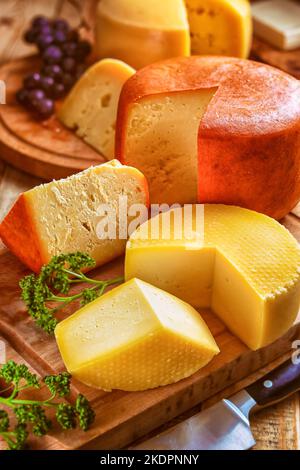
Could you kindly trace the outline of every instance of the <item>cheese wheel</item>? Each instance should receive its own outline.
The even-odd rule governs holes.
[[[76,131],[76,134],[102,154],[106,159],[110,160],[115,157],[115,132],[118,102],[123,83],[135,73],[135,70],[126,64],[118,60],[112,59],[105,59],[95,64],[88,69],[72,89],[70,93],[67,97],[58,113],[58,117],[64,125]]]
[[[97,11],[95,39],[95,52],[98,58],[112,57],[122,60],[137,69],[154,62],[176,56],[183,56],[190,55],[190,41],[187,14],[183,0],[100,0]]]
[[[221,57],[191,57],[172,59],[145,67],[128,80],[122,90],[119,103],[116,136],[116,155],[122,162],[139,168],[147,177],[150,187],[150,199],[152,203],[165,203],[213,202],[243,206],[261,212],[279,219],[289,212],[300,199],[300,85],[298,81],[281,71],[266,65],[246,60]]]
[[[296,318],[299,309],[300,295],[300,248],[288,230],[273,219],[261,214],[234,206],[214,205],[198,205],[191,208],[178,208],[150,219],[138,228],[128,240],[126,252],[125,275],[126,280],[137,277],[177,296],[198,308],[211,307],[230,330],[253,350],[263,347],[274,341],[285,333],[292,325]]]
[[[118,232],[119,196],[127,196],[128,212],[134,203],[148,205],[148,194],[147,183],[143,175],[136,169],[121,165],[117,160],[113,161],[91,168],[65,179],[38,186],[20,195],[17,200],[0,225],[0,236],[7,247],[31,269],[38,272],[43,264],[48,263],[52,257],[59,254],[70,253],[79,251],[87,253],[95,259],[98,266],[122,254],[125,250],[126,238],[119,239]],[[98,224],[102,216],[98,211],[102,204],[109,205],[114,211],[116,215],[116,237],[112,239],[100,236]],[[128,215],[128,224],[133,219]]]
[[[200,316],[191,306],[171,295],[138,279],[133,279],[128,282],[112,290],[81,309],[57,325],[55,334],[59,349],[67,369],[74,377],[88,385],[106,390],[119,389],[130,391],[138,391],[152,388],[175,382],[189,376],[208,363],[220,351],[205,323]]]
[[[251,9],[249,0],[184,0],[187,8],[191,39],[191,51],[193,55],[220,55],[244,58],[247,58],[250,52],[252,37],[252,28]]]

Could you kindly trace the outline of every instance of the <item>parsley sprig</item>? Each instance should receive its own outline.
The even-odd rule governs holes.
[[[54,257],[47,265],[43,266],[39,275],[32,274],[25,277],[20,281],[20,285],[22,292],[21,296],[27,307],[29,313],[40,327],[49,334],[52,334],[57,324],[55,313],[69,304],[74,301],[80,299],[81,306],[85,305],[103,294],[108,286],[116,284],[124,281],[122,277],[103,281],[89,278],[82,271],[95,266],[95,261],[88,255],[84,253],[78,252],[77,253],[63,254]],[[78,283],[88,283],[92,287],[84,288],[78,294],[68,295],[71,287]],[[52,305],[54,301],[55,306],[48,305],[49,301]]]
[[[14,450],[20,450],[26,448],[26,442],[30,432],[39,437],[48,433],[52,426],[52,422],[48,417],[46,413],[47,409],[54,409],[56,420],[62,429],[67,430],[79,427],[84,431],[88,430],[95,418],[95,414],[90,405],[86,397],[80,394],[77,397],[74,405],[56,399],[62,399],[70,394],[70,384],[71,376],[66,372],[55,375],[46,376],[43,380],[39,380],[37,376],[29,371],[26,365],[22,364],[16,364],[14,361],[10,360],[0,368],[0,376],[8,386],[4,390],[0,390],[0,406],[2,405],[12,410],[15,416],[16,425],[11,428],[9,416],[6,410],[0,408],[0,436],[6,442],[9,449]],[[23,399],[19,396],[20,392],[29,389],[40,389],[44,383],[49,391],[50,396],[46,399],[42,400],[30,399]],[[5,397],[1,395],[5,391],[10,391],[10,395]]]

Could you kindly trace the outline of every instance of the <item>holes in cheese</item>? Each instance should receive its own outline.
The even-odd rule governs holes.
[[[155,239],[148,238],[153,220],[145,223],[133,234],[128,242],[126,252],[125,275],[126,280],[137,277],[177,296],[197,307],[210,307],[238,337],[252,349],[257,349],[274,341],[288,330],[295,320],[299,308],[300,290],[300,252],[297,242],[284,227],[274,220],[256,212],[232,206],[216,205],[204,205],[204,224],[199,235],[191,242],[186,235],[174,238],[174,218],[163,214],[157,216],[160,224],[170,224],[171,241],[160,236]],[[191,227],[195,232],[195,205],[193,214],[186,214],[182,208],[175,209],[173,214],[181,214],[183,223],[191,216]]]
[[[106,390],[117,389],[136,391],[148,389],[172,383],[189,376],[208,363],[219,350],[207,326],[198,313],[191,306],[171,295],[138,279],[133,279],[107,293],[58,324],[55,334],[59,349],[68,371],[75,377],[88,385]]]
[[[197,55],[203,54],[208,55],[222,55],[236,57],[247,58],[250,51],[252,36],[252,30],[251,9],[249,0],[184,0],[187,7],[191,38],[191,48],[192,54]]]
[[[109,0],[101,0],[98,6],[96,22],[95,49],[98,58],[113,57],[123,60],[135,68],[140,68],[148,64],[171,57],[190,55],[190,40],[186,9],[183,0]]]
[[[106,59],[97,63],[88,69],[76,84],[65,100],[58,114],[59,118],[63,124],[72,129],[76,130],[76,134],[97,150],[109,160],[113,159],[115,155],[115,129],[116,123],[118,102],[122,86],[135,72],[131,67],[120,61],[112,59]]]
[[[167,95],[158,95],[140,100],[132,106],[128,122],[125,152],[128,165],[132,161],[136,167],[146,174],[150,189],[151,203],[160,203],[162,191],[164,196],[164,202],[172,204],[174,200],[174,181],[179,183],[176,187],[176,202],[181,203],[197,202],[198,178],[198,171],[197,162],[198,148],[197,141],[199,124],[216,89],[202,89],[195,92],[175,93]]]
[[[128,212],[134,203],[148,205],[148,197],[147,182],[141,173],[134,168],[122,166],[117,160],[91,168],[67,178],[38,186],[20,195],[15,204],[0,225],[0,235],[5,244],[27,265],[36,272],[55,255],[79,251],[89,253],[96,261],[98,266],[122,254],[125,249],[125,239],[100,239],[97,227],[101,217],[98,213],[101,204],[107,204],[115,210],[117,216],[116,223],[116,235],[118,232],[119,196],[127,196]],[[132,216],[128,216],[128,224],[132,220]]]

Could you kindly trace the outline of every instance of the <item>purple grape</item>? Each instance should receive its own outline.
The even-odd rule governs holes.
[[[63,31],[67,31],[69,30],[69,26],[66,20],[62,19],[55,19],[52,24],[54,29]]]
[[[85,64],[78,64],[76,70],[75,77],[77,81],[81,76],[82,76],[85,71],[87,67]]]
[[[46,98],[41,100],[36,104],[35,109],[41,119],[46,119],[50,117],[54,112],[54,101],[50,99]]]
[[[36,42],[38,47],[40,51],[42,51],[52,44],[53,44],[54,40],[54,38],[52,34],[48,34],[46,35],[42,34],[38,36]]]
[[[54,33],[54,42],[59,45],[65,43],[67,39],[67,35],[65,31],[63,30],[55,30]]]
[[[34,17],[32,21],[32,25],[33,27],[37,27],[46,26],[50,24],[50,20],[47,18],[43,16],[39,15],[39,16]]]
[[[58,99],[64,96],[65,94],[65,86],[61,83],[55,83],[53,87],[53,89],[52,94],[54,99]]]
[[[67,39],[68,41],[77,43],[79,40],[79,36],[78,32],[74,29],[72,30],[70,30],[67,34]]]
[[[90,54],[91,50],[91,44],[87,41],[80,41],[77,46],[76,57],[79,61],[82,61]]]
[[[44,76],[53,77],[55,81],[59,81],[61,79],[63,71],[62,70],[61,66],[57,64],[53,64],[51,65],[47,65],[43,66],[42,71],[42,73]]]
[[[70,57],[75,57],[77,50],[77,43],[75,42],[66,42],[66,43],[62,45],[62,50],[65,56]]]
[[[34,89],[40,86],[41,80],[41,74],[37,72],[27,76],[24,80],[24,88],[29,89],[27,90]]]
[[[52,45],[45,49],[43,56],[44,61],[48,64],[56,64],[60,62],[63,56],[63,54],[61,50],[58,46]]]
[[[18,103],[24,106],[27,106],[28,104],[28,90],[24,89],[26,88],[21,88],[16,94],[16,98]]]
[[[74,58],[70,57],[67,57],[62,60],[62,67],[65,72],[73,73],[75,71],[76,67],[76,62]]]
[[[53,28],[49,25],[45,25],[38,28],[38,30],[40,35],[44,35],[53,34]]]
[[[75,76],[74,76],[69,73],[64,73],[62,78],[62,82],[64,85],[67,92],[73,85],[75,81]]]
[[[31,44],[35,43],[38,32],[34,29],[30,29],[25,32],[24,37],[25,42]]]
[[[53,89],[53,88],[55,81],[53,77],[47,76],[42,76],[41,79],[41,87],[47,95],[47,96],[51,96]]]
[[[38,103],[46,97],[44,91],[40,89],[34,89],[36,90],[31,90],[28,92],[27,107],[34,110],[38,105]]]

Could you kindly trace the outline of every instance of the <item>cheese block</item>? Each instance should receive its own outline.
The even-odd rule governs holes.
[[[261,214],[234,206],[216,205],[197,206],[203,209],[203,214],[198,214],[196,205],[191,211],[181,208],[159,215],[143,224],[132,235],[127,244],[125,274],[126,280],[137,277],[171,293],[199,308],[210,307],[230,329],[235,334],[253,350],[263,347],[274,341],[286,332],[292,325],[298,313],[300,297],[300,252],[297,242],[287,230],[275,220]],[[170,235],[163,237],[164,232]]]
[[[266,65],[247,60],[223,57],[205,56],[199,57],[177,58],[150,65],[139,71],[125,83],[120,96],[116,134],[116,155],[122,162],[140,169],[147,178],[150,188],[150,199],[152,203],[220,203],[237,205],[258,211],[279,219],[289,212],[300,199],[300,82],[285,73]]]
[[[65,100],[58,114],[58,117],[64,125],[76,131],[76,134],[93,147],[109,160],[113,159],[115,155],[115,132],[118,102],[122,87],[126,80],[134,74],[135,70],[126,64],[118,60],[112,59],[105,59],[95,64],[88,69],[72,89],[72,90]]]
[[[55,332],[57,343],[67,370],[76,378],[87,385],[106,390],[119,389],[130,391],[138,391],[152,388],[175,382],[189,376],[207,364],[219,350],[207,326],[193,307],[171,295],[138,279],[133,279],[114,289],[81,309],[57,325]]]
[[[185,0],[188,13],[191,39],[191,50],[193,55],[198,55],[202,54],[209,55],[221,55],[244,58],[249,56],[252,39],[252,24],[250,3],[249,0]]]
[[[119,216],[119,196],[127,196],[127,207],[129,212],[134,203],[148,205],[148,196],[147,183],[143,175],[136,169],[121,165],[117,160],[113,161],[91,168],[67,178],[38,186],[20,195],[17,200],[0,225],[0,236],[7,247],[27,265],[32,270],[38,272],[43,264],[47,264],[54,255],[79,251],[87,253],[95,259],[97,265],[101,265],[125,252],[126,239],[118,238]],[[116,237],[108,238],[100,232],[99,223],[106,217],[106,208],[116,215]],[[128,220],[128,225],[134,217],[129,215]]]
[[[187,14],[183,0],[109,0],[100,0],[97,11],[95,39],[95,53],[100,58],[113,57],[124,61],[137,69],[154,62],[176,56],[185,56],[190,54],[190,41]]]

